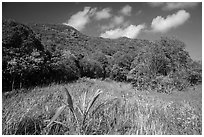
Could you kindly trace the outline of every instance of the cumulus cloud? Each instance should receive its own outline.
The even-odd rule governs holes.
[[[122,24],[124,21],[124,17],[122,16],[115,16],[113,19],[113,23],[117,25]]]
[[[152,25],[151,23],[152,31],[157,32],[167,32],[169,29],[178,27],[179,26],[183,24],[190,18],[190,14],[184,10],[179,10],[177,13],[170,15],[167,16],[166,19],[160,16],[158,16],[152,20]]]
[[[145,25],[143,24],[139,24],[141,25],[129,25],[128,27],[124,28],[118,28],[111,30],[106,31],[106,32],[101,34],[100,37],[106,38],[115,39],[122,37],[125,37],[133,39],[136,38],[141,31],[141,30],[145,28]]]
[[[105,30],[110,29],[117,27],[121,25],[123,25],[123,26],[127,24],[127,23],[123,21],[125,21],[123,16],[114,16],[113,18],[112,16],[110,23],[107,25],[105,25],[101,26],[101,30]]]
[[[166,5],[161,9],[166,10],[181,9],[191,8],[196,6],[200,3],[192,2],[168,2],[170,3],[166,3]]]
[[[112,15],[108,24],[100,26],[100,27],[102,31],[116,28],[123,27],[123,28],[128,26],[129,25],[130,25],[129,21],[125,21],[125,16],[129,16],[131,15],[132,7],[128,5],[125,5],[125,6],[121,8],[118,12],[120,14],[116,15]],[[140,10],[140,12],[139,15],[141,12]]]
[[[95,16],[96,20],[106,19],[111,17],[112,16],[110,12],[111,12],[111,9],[109,8],[105,8],[100,11],[96,12]]]
[[[122,15],[130,16],[131,15],[132,7],[128,5],[124,6],[120,11],[120,13],[124,14]]]
[[[153,7],[162,7],[162,10],[170,10],[179,9],[183,9],[192,8],[198,5],[200,3],[194,2],[150,2],[149,5]]]
[[[80,31],[80,30],[84,29],[85,25],[89,23],[90,21],[90,17],[91,17],[95,14],[96,10],[96,8],[86,7],[85,6],[83,11],[80,11],[76,13],[77,14],[72,15],[68,21],[68,23],[63,23],[64,25],[68,25],[72,26],[78,30]]]

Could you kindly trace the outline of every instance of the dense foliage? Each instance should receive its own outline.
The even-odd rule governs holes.
[[[191,85],[202,83],[202,64],[191,59],[188,53],[185,49],[185,44],[177,39],[164,37],[157,41],[153,42],[146,40],[120,38],[115,40],[99,38],[100,37],[90,37],[82,34],[70,26],[46,24],[29,24],[28,26],[9,20],[3,20],[2,43],[2,47],[3,59],[2,63],[3,85],[3,91],[11,90],[17,88],[46,84],[53,82],[64,82],[78,79],[80,77],[103,78],[110,78],[119,81],[127,81],[132,83],[137,88],[141,90],[147,89],[156,90],[160,92],[170,92],[175,89],[182,90]]]
[[[10,21],[3,21],[2,42],[2,52],[3,56],[2,59],[3,86],[3,90],[5,89],[9,90],[15,88],[20,87],[25,84],[30,86],[38,83],[35,82],[40,82],[41,78],[41,73],[43,70],[43,65],[46,61],[46,54],[45,54],[43,45],[41,43],[36,37],[32,30],[28,27],[22,24],[19,24],[9,20]]]

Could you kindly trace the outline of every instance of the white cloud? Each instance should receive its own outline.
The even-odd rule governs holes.
[[[198,5],[200,3],[196,2],[150,2],[149,5],[153,7],[162,7],[162,10],[170,10],[179,9],[183,9],[192,8]]]
[[[123,16],[113,16],[115,17],[111,18],[111,20],[109,24],[107,25],[105,25],[101,26],[101,30],[105,30],[110,29],[117,27],[119,27],[119,26],[124,24],[125,26],[127,23],[123,21],[125,21]]]
[[[72,15],[68,21],[68,23],[63,23],[64,25],[68,25],[72,26],[78,30],[80,31],[80,30],[84,29],[85,25],[89,23],[90,21],[90,17],[91,17],[95,14],[96,10],[96,8],[86,7],[85,6],[83,11],[80,11],[76,13],[77,14]]]
[[[168,2],[170,3],[166,3],[166,5],[161,9],[166,10],[181,9],[191,8],[196,6],[200,3],[192,2]]]
[[[123,23],[124,21],[124,17],[122,16],[116,16],[113,18],[113,22],[111,23],[118,25]]]
[[[124,6],[120,11],[120,13],[122,13],[124,15],[130,16],[131,15],[132,7],[128,5]]]
[[[123,28],[118,28],[111,30],[106,31],[106,32],[101,34],[100,36],[104,38],[116,39],[121,37],[125,37],[133,39],[136,38],[141,31],[141,30],[145,28],[145,25],[143,24],[139,24],[141,25],[129,25],[128,27],[121,29]]]
[[[170,15],[167,16],[166,19],[160,16],[158,16],[152,20],[152,25],[151,23],[152,31],[157,32],[167,32],[169,29],[178,27],[179,26],[186,22],[190,17],[190,14],[184,10],[179,10],[177,13]]]
[[[110,12],[111,12],[111,9],[109,8],[105,8],[100,11],[96,12],[95,16],[96,20],[106,19],[111,17],[112,16]]]

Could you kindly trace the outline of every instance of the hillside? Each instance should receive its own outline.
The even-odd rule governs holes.
[[[152,42],[147,40],[135,39],[121,38],[113,40],[96,37],[90,37],[83,34],[70,26],[51,24],[32,24],[26,25],[10,20],[3,20],[3,41],[2,45],[3,51],[3,91],[7,91],[23,87],[30,87],[38,85],[49,84],[53,82],[59,83],[76,80],[81,77],[102,78],[110,78],[117,81],[127,81],[131,83],[139,89],[150,89],[157,90],[161,92],[170,92],[175,89],[182,90],[187,86],[197,84],[201,82],[201,75],[202,71],[201,64],[192,60],[185,48],[185,43],[173,38],[169,38],[163,37],[159,40]]]
[[[151,45],[149,44],[152,43],[147,40],[132,39],[126,38],[120,38],[115,40],[100,38],[102,37],[90,37],[83,34],[78,31],[70,26],[63,25],[47,24],[29,24],[30,28],[36,33],[38,37],[40,37],[42,44],[45,45],[46,49],[51,50],[52,48],[67,49],[74,53],[75,54],[81,53],[87,55],[87,53],[92,53],[96,51],[101,51],[107,55],[111,55],[111,56],[118,51],[123,51],[127,52],[131,50],[137,51],[137,48],[147,45]]]
[[[173,38],[169,38],[163,37],[159,40],[152,42],[147,40],[120,38],[115,40],[86,36],[70,26],[50,24],[32,24],[26,25],[10,20],[3,20],[2,59],[2,133],[6,135],[98,135],[183,135],[189,134],[191,135],[202,134],[202,64],[191,59],[188,53],[185,49],[185,43]]]

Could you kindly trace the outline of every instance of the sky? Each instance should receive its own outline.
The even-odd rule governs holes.
[[[162,2],[115,2],[45,2],[44,3],[38,2],[33,3],[29,2],[25,3],[21,2],[2,2],[2,18],[7,19],[14,19],[15,21],[27,24],[28,23],[41,23],[60,24],[69,25],[73,27],[83,33],[89,36],[100,37],[106,38],[115,39],[122,37],[127,37],[133,39],[137,38],[140,39],[155,40],[159,40],[161,36],[174,37],[182,41],[186,44],[186,48],[193,60],[202,60],[202,3],[182,2],[175,3],[171,2],[166,3]]]

